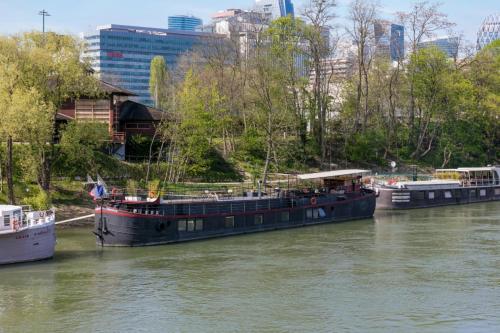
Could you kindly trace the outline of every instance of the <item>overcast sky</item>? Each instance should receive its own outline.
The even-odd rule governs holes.
[[[75,34],[92,31],[96,26],[110,23],[153,27],[166,28],[168,15],[187,14],[194,15],[202,18],[205,24],[209,22],[211,14],[227,8],[234,8],[249,9],[253,6],[254,0],[219,0],[215,1],[197,0],[100,0],[71,1],[65,0],[0,0],[0,12],[3,16],[0,20],[0,34],[9,34],[36,29],[41,30],[42,18],[37,15],[40,10],[45,9],[52,15],[47,18],[46,24],[47,30]],[[468,40],[474,42],[477,31],[485,17],[496,12],[500,12],[500,0],[443,0],[442,11],[449,15],[450,20],[457,24],[455,30],[463,32]],[[379,0],[382,18],[391,19],[395,11],[404,11],[410,8],[412,1],[394,0]],[[349,0],[338,0],[337,15],[337,23],[345,25]],[[297,14],[309,0],[293,0]]]

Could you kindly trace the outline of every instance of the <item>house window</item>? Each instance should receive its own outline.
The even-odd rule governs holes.
[[[290,219],[289,211],[283,211],[285,212],[281,212],[281,221],[284,222],[288,222]]]
[[[178,231],[186,231],[186,225],[187,221],[184,219],[180,219],[182,220],[178,220]]]
[[[428,199],[433,200],[435,199],[435,193],[433,192],[428,192]]]
[[[255,225],[262,225],[263,223],[263,215],[259,214],[260,215],[255,215],[255,221],[254,219]]]
[[[234,216],[226,216],[225,219],[225,228],[234,228]]]
[[[144,123],[140,124],[137,124],[137,128],[142,129],[148,129],[150,128],[150,124]]]
[[[202,231],[203,229],[203,219],[199,218],[196,219],[195,230],[198,231]]]
[[[452,192],[450,191],[446,191],[444,192],[444,196],[447,200],[448,199],[452,198]]]
[[[10,215],[5,215],[4,218],[4,225],[5,227],[9,227],[10,225]]]
[[[195,220],[188,220],[187,223],[187,231],[191,232],[195,230]]]

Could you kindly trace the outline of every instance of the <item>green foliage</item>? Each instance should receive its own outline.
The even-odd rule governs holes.
[[[136,180],[132,179],[128,179],[126,185],[127,194],[131,196],[136,196],[139,188],[138,182]]]
[[[48,193],[41,188],[37,187],[34,194],[23,199],[23,204],[28,205],[29,205],[35,210],[47,210],[51,208],[52,203]]]
[[[71,122],[62,129],[60,143],[57,148],[59,152],[58,158],[56,164],[57,171],[62,170],[65,175],[70,176],[84,176],[87,174],[95,174],[100,170],[99,165],[101,162],[102,151],[106,148],[109,138],[108,128],[106,124],[91,122]]]

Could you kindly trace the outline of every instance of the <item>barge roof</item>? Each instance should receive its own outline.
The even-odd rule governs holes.
[[[352,175],[362,175],[371,173],[372,172],[368,170],[356,169],[348,169],[346,170],[339,170],[320,172],[316,173],[304,174],[297,175],[297,178],[303,180],[320,179],[324,179],[343,176]]]

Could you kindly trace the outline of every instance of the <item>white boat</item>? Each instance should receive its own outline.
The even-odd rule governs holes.
[[[53,210],[45,211],[32,211],[27,207],[8,205],[0,205],[0,265],[40,260],[53,257],[56,243],[55,226],[55,214]]]

